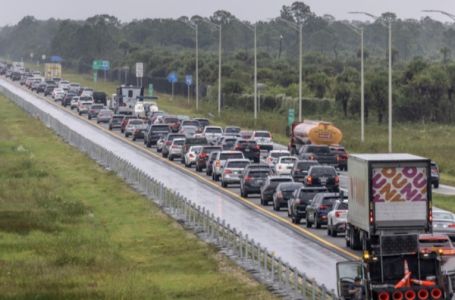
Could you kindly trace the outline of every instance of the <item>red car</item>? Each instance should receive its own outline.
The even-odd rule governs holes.
[[[127,115],[129,116],[124,116],[122,121],[121,124],[121,133],[124,133],[125,129],[129,119],[136,119],[136,117],[135,116],[131,116]]]

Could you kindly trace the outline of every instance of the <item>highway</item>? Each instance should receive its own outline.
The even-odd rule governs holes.
[[[323,283],[330,289],[336,288],[335,277],[335,266],[337,262],[349,259],[355,259],[358,255],[339,246],[343,245],[341,238],[327,240],[323,231],[308,231],[302,226],[297,226],[291,223],[284,212],[275,215],[269,207],[265,209],[257,204],[258,200],[254,198],[246,200],[238,196],[238,191],[234,188],[226,190],[201,175],[195,175],[178,162],[170,162],[143,147],[142,142],[134,143],[124,138],[117,132],[111,132],[93,122],[88,121],[86,117],[80,117],[48,99],[34,94],[2,78],[0,82],[0,87],[10,91],[61,121],[90,140],[124,158],[154,178],[161,181],[170,188],[184,195],[190,200],[204,207],[216,216],[224,220],[233,227],[252,237],[263,246],[272,251],[279,257],[309,276],[315,278],[319,283]]]

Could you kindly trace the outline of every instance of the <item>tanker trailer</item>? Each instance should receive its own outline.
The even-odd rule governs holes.
[[[315,121],[307,120],[301,123],[297,122],[293,122],[290,135],[290,141],[288,145],[289,151],[294,154],[299,153],[299,149],[304,145],[310,144],[323,145],[327,145],[340,144],[343,136],[341,131],[329,122],[319,121]]]

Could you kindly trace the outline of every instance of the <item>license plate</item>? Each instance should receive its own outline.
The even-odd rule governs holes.
[[[327,178],[326,177],[322,177],[320,178],[321,184],[326,184],[327,182]]]
[[[250,149],[245,149],[245,152],[250,152]]]

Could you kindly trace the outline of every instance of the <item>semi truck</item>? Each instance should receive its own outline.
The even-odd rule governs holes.
[[[335,127],[332,123],[323,121],[316,121],[306,120],[303,122],[294,122],[291,127],[290,136],[290,140],[288,146],[289,151],[294,154],[299,153],[301,147],[305,145],[311,144],[322,145],[327,145],[340,144],[343,136],[341,130]]]
[[[123,85],[118,87],[116,91],[110,104],[110,108],[114,109],[116,111],[121,107],[126,107],[132,110],[134,110],[138,97],[144,97],[144,87],[135,87],[131,85],[129,86]]]
[[[342,262],[337,264],[338,294],[345,299],[413,300],[448,299],[452,296],[452,281],[450,273],[442,268],[443,261],[438,251],[428,253],[420,251],[419,235],[432,232],[432,212],[430,159],[408,154],[354,154],[348,159],[349,194],[346,236],[346,245],[355,250],[362,250],[362,259],[358,261]],[[363,294],[360,298],[354,295],[353,290]]]

